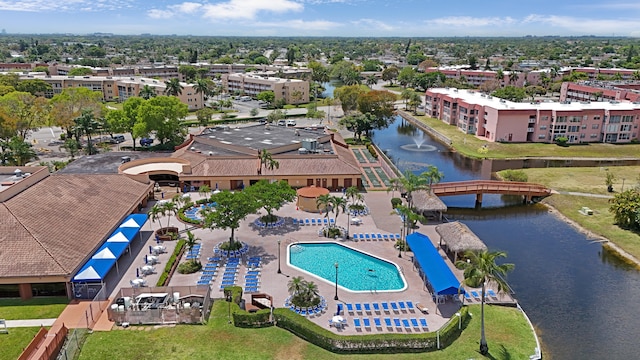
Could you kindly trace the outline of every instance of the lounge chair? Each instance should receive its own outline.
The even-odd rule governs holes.
[[[382,234],[381,233],[377,233],[376,236],[378,240],[382,240],[383,238]]]
[[[465,292],[464,295],[465,300],[468,302],[472,302],[473,300],[473,299],[469,292]]]
[[[364,303],[363,306],[365,311],[369,313],[371,313],[371,305],[368,303]]]
[[[495,293],[493,289],[488,289],[487,291],[487,295],[495,300],[499,299],[498,298],[496,293]]]
[[[245,287],[245,293],[256,293],[260,290],[259,289],[258,287]]]
[[[411,324],[414,329],[419,330],[420,327],[417,319],[415,318],[411,318],[409,319],[411,323]]]
[[[310,220],[307,218],[305,218],[304,222],[306,226],[310,225]]]
[[[332,225],[336,224],[335,223],[335,219],[329,219],[329,223]]]
[[[364,236],[365,236],[365,240],[371,240],[371,238],[369,234],[370,233],[365,233]]]
[[[323,219],[323,224],[326,225],[328,225],[328,219],[326,218]]]
[[[311,225],[315,225],[314,226],[316,225],[316,220],[317,219],[313,218],[311,220]]]
[[[197,283],[197,285],[210,285],[210,280],[198,280]]]
[[[396,233],[395,235],[395,239],[399,239],[397,240],[401,239],[401,238],[400,234]]]
[[[362,305],[359,303],[355,303],[355,308],[358,313],[362,313]]]
[[[362,320],[364,324],[364,327],[367,329],[371,329],[371,325],[370,320],[369,318],[363,318]]]
[[[386,234],[381,235],[383,236],[383,240],[389,240],[389,236],[390,235]]]
[[[420,317],[419,322],[423,330],[427,330],[428,329],[428,325],[426,319],[422,318],[421,319]]]
[[[406,306],[408,311],[414,312],[414,306],[412,302],[410,301],[405,301]]]
[[[344,312],[343,304],[339,303],[337,305],[337,310],[335,315],[342,315]]]
[[[357,330],[361,330],[361,323],[359,318],[353,318],[354,326]]]
[[[402,301],[400,301],[397,303],[399,308],[402,312],[406,312],[407,310],[407,308],[404,302]]]
[[[392,324],[391,318],[385,317],[384,320],[385,324],[387,328],[391,328],[393,327]]]
[[[409,320],[405,318],[403,318],[402,321],[403,326],[406,331],[411,330],[411,326]]]
[[[386,302],[382,302],[381,305],[383,310],[387,313],[391,312],[390,311],[389,308],[389,304]]]
[[[399,312],[399,310],[398,306],[396,302],[390,302],[390,305],[393,311],[395,312]]]
[[[428,308],[422,304],[420,303],[416,303],[415,307],[422,313],[424,314],[428,314]]]
[[[378,303],[372,303],[373,310],[378,313],[380,312],[380,307]]]
[[[353,304],[349,303],[344,304],[346,305],[347,311],[351,314],[355,313],[354,312],[354,309]]]
[[[203,273],[201,274],[205,275],[209,275],[213,276],[217,275],[217,271],[209,270],[205,270],[201,272]]]
[[[394,318],[393,320],[394,324],[397,329],[401,329],[402,327],[402,326],[401,322],[399,318]]]
[[[477,291],[471,291],[471,295],[477,300],[480,301],[481,299],[481,298]]]
[[[373,318],[374,323],[376,327],[376,328],[381,329],[382,327],[382,326],[380,318]]]
[[[298,225],[298,219],[296,218],[291,219],[293,220],[293,225]]]

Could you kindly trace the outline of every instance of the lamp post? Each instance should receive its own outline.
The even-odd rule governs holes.
[[[351,217],[350,210],[347,210],[347,227],[346,240],[349,240],[350,228]]]
[[[338,269],[339,265],[336,261],[334,265],[336,270],[335,281],[335,293],[334,300],[338,300]]]
[[[231,291],[228,291],[226,295],[226,300],[228,303],[228,324],[231,324],[230,309],[230,305],[232,300],[232,296]]]
[[[401,251],[403,242],[404,234],[404,227],[405,226],[401,227],[401,233],[400,241],[398,245],[399,252],[398,254],[398,258],[401,258]]]
[[[281,274],[280,259],[280,249],[281,239],[279,239],[277,240],[278,248],[278,268],[277,273],[280,274]]]
[[[461,328],[461,314],[460,312],[456,312],[455,314],[459,319],[459,331]]]

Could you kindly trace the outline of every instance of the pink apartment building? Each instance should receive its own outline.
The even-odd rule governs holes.
[[[472,90],[461,90],[453,88],[436,88],[426,91],[425,115],[439,119],[448,124],[457,126],[460,131],[493,142],[539,142],[552,143],[556,137],[567,137],[570,143],[592,142],[627,143],[638,139],[640,119],[640,104],[628,102],[551,102],[517,103],[494,97]]]

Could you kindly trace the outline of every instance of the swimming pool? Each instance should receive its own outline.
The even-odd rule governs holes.
[[[186,210],[185,209],[184,215],[188,218],[197,221],[202,221],[202,217],[200,211],[204,209],[205,207],[210,208],[214,207],[217,205],[214,203],[205,203],[207,204],[197,205],[193,206]]]
[[[388,261],[341,244],[329,242],[314,242],[310,243],[296,243],[288,246],[288,265],[331,284],[335,284],[336,270],[334,263],[338,262],[338,286],[345,290],[353,292],[369,292],[373,291],[384,292],[402,291],[407,287],[405,279],[397,265]]]

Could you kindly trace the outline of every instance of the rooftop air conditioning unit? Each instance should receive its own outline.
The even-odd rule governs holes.
[[[308,138],[302,140],[302,147],[306,149],[307,151],[312,152],[316,152],[318,147],[317,139],[312,139]]]

